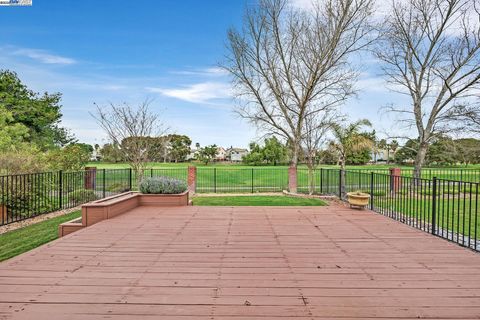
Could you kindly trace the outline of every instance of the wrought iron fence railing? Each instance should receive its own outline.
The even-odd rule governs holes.
[[[441,237],[478,251],[480,247],[478,197],[479,199],[479,181],[476,169],[450,169],[442,171],[438,169],[427,169],[421,178],[413,178],[410,171],[403,170],[401,176],[391,174],[386,169],[368,170],[345,170],[320,168],[310,173],[307,168],[297,168],[297,188],[300,193],[307,193],[311,191],[317,194],[334,195],[346,200],[346,192],[361,191],[371,195],[370,209],[411,226]],[[131,190],[137,190],[137,178],[131,169],[99,169],[68,172],[63,171],[0,176],[0,226],[55,211],[75,207],[87,202]],[[196,193],[237,193],[280,192],[288,188],[288,169],[284,167],[233,168],[198,167],[196,173]],[[187,181],[188,167],[180,168],[157,168],[145,170],[143,177],[168,176]]]
[[[115,169],[105,170],[88,170],[63,172],[62,171],[24,174],[0,176],[0,225],[3,225],[23,220],[43,214],[74,207],[93,200],[104,198],[108,196],[127,191],[132,189],[132,174],[130,169]]]
[[[391,175],[372,172],[371,173],[351,171],[345,171],[345,180],[344,193],[341,192],[342,188],[338,188],[338,196],[346,200],[346,193],[359,191],[370,194],[370,209],[391,218],[474,250],[480,252],[480,225],[478,201],[479,197],[479,182],[474,182],[445,179],[434,177],[430,179]],[[340,176],[341,170],[336,170]]]

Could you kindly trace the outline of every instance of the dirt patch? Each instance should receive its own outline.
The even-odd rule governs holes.
[[[71,213],[75,211],[81,210],[81,206],[78,206],[78,207],[62,210],[42,215],[36,217],[21,221],[2,226],[0,226],[0,235],[4,233],[25,227],[31,225],[56,217],[64,215]]]

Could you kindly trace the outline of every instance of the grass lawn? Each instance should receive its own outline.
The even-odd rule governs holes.
[[[219,168],[231,167],[240,168],[288,168],[287,164],[275,166],[269,165],[256,166],[246,165],[242,163],[217,162],[206,165],[202,163],[198,162],[170,163],[154,162],[156,163],[149,163],[147,167],[150,168],[185,168],[189,166],[212,168],[216,167]],[[368,170],[371,169],[375,170],[380,169],[388,169],[392,167],[399,167],[406,170],[413,170],[412,166],[399,165],[391,163],[393,164],[357,165],[351,165],[347,166],[347,169],[364,169]],[[129,164],[125,163],[90,162],[85,166],[92,167],[96,167],[100,169],[119,169],[130,168]],[[439,170],[448,168],[457,169],[480,169],[480,164],[471,164],[469,165],[463,165],[438,168],[433,168]],[[334,169],[338,169],[340,167],[336,165],[321,165],[318,167]],[[301,164],[298,168],[306,168],[306,166]]]
[[[280,192],[288,186],[288,173],[287,166],[250,166],[239,164],[215,163],[207,166],[197,163],[152,163],[148,165],[149,169],[145,171],[144,176],[170,176],[183,180],[187,180],[187,166],[192,165],[197,166],[197,192],[223,193],[232,192]],[[460,167],[455,168],[425,168],[421,177],[431,179],[435,176],[440,179],[446,179],[476,182],[480,181],[480,170],[469,170],[459,171]],[[389,168],[395,165],[367,165],[363,166],[348,166],[347,169],[352,170],[347,175],[346,184],[362,184],[370,180],[369,173],[373,171],[378,174],[389,175]],[[338,166],[326,166],[322,165],[316,170],[315,177],[318,192],[326,191],[319,186],[334,185],[338,178],[337,170],[324,170],[322,183],[320,168],[327,169],[338,169]],[[97,174],[97,185],[102,185],[102,169],[127,169],[129,164],[121,163],[111,164],[99,162],[92,162],[87,166],[96,166],[99,170]],[[299,165],[298,170],[298,185],[301,192],[306,191],[308,182],[306,165]],[[105,183],[114,186],[127,175],[126,171],[120,170],[116,172],[109,171]],[[412,167],[402,166],[402,176],[412,176]],[[463,168],[472,169],[479,168],[473,165]],[[134,188],[137,179],[133,176]]]
[[[313,199],[293,197],[283,196],[215,196],[210,197],[197,197],[193,199],[193,205],[200,206],[323,206],[327,204],[319,199]]]
[[[0,261],[8,259],[35,248],[58,238],[58,225],[81,216],[81,211],[76,211],[69,214],[49,219],[30,226],[8,232],[0,235]]]
[[[447,230],[475,238],[480,239],[480,221],[476,198],[464,198],[460,197],[447,199],[447,197],[437,197],[436,221],[436,225],[444,230],[445,235]],[[407,196],[398,195],[393,197],[387,196],[374,197],[374,203],[376,208],[381,212],[385,211],[395,215],[393,212],[401,213],[412,218],[417,224],[421,226],[432,222],[432,199],[428,196],[424,196],[420,199]]]

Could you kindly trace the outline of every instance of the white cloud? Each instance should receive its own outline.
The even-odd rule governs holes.
[[[220,76],[224,76],[228,75],[228,72],[226,70],[219,67],[210,67],[212,68],[208,68],[204,69],[205,72],[210,75]]]
[[[180,75],[193,75],[198,76],[215,77],[219,77],[228,75],[227,71],[221,68],[217,67],[212,67],[208,68],[190,70],[172,71],[169,73]]]
[[[313,6],[313,0],[289,0],[291,1],[291,5],[297,8],[306,9],[311,9]]]
[[[381,76],[372,76],[367,73],[364,73],[356,83],[356,85],[360,92],[379,92],[386,93],[390,92],[386,80]]]
[[[71,58],[61,56],[52,54],[47,52],[47,51],[35,49],[22,48],[17,50],[13,51],[13,55],[24,56],[38,61],[42,63],[49,64],[68,65],[75,64],[77,61]]]
[[[391,9],[391,1],[387,1],[384,0],[380,1],[376,1],[375,5],[374,16],[375,17],[379,18],[384,16],[384,15],[389,13]],[[290,0],[290,2],[293,7],[306,10],[310,10],[314,8],[314,3],[318,3],[317,2],[321,3],[325,0]]]
[[[182,88],[161,88],[147,87],[146,89],[151,92],[159,93],[165,96],[174,98],[194,103],[208,103],[213,100],[220,99],[226,99],[231,97],[231,88],[229,84],[220,82],[204,82],[195,84]]]

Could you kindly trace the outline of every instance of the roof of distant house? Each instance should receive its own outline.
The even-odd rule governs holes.
[[[240,148],[230,148],[226,151],[229,152],[233,152],[231,151],[240,152],[248,152],[248,149]]]

